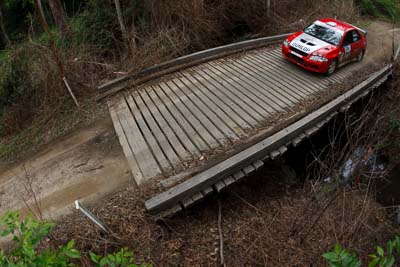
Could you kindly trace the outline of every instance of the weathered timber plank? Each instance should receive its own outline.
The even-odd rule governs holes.
[[[126,102],[124,101],[118,101],[116,108],[116,112],[120,120],[122,126],[135,158],[138,163],[143,176],[143,180],[140,180],[139,177],[134,177],[137,183],[139,184],[148,179],[156,176],[160,174],[161,172],[156,161],[154,157],[151,153],[132,115]]]
[[[221,78],[211,71],[206,68],[201,69],[196,67],[196,70],[204,75],[209,81],[213,81],[218,86],[221,91],[230,95],[231,100],[243,109],[245,109],[248,115],[250,115],[257,122],[252,125],[256,126],[260,121],[261,123],[265,118],[256,111],[258,110],[253,108],[257,105],[249,99],[238,89],[227,82],[221,80]]]
[[[112,119],[115,130],[119,138],[119,140],[131,171],[133,176],[135,180],[140,181],[137,183],[141,183],[143,180],[143,176],[129,144],[115,110],[114,109],[113,104],[110,104],[109,107],[110,114]]]
[[[190,122],[186,119],[186,116],[182,115],[175,104],[176,100],[175,101],[175,102],[168,97],[160,86],[158,84],[155,91],[163,103],[170,111],[170,113],[180,125],[182,130],[183,129],[186,133],[187,131],[187,136],[191,138],[191,139],[198,149],[202,152],[210,149],[210,148],[193,127]]]
[[[244,121],[241,117],[236,114],[235,111],[222,101],[215,95],[211,94],[209,87],[199,82],[198,78],[183,73],[183,77],[180,78],[184,81],[189,80],[189,77],[191,77],[191,83],[197,88],[191,88],[192,91],[206,104],[209,109],[214,110],[217,114],[227,125],[232,130],[237,134],[241,136],[245,135],[241,127],[249,129],[250,125]]]
[[[174,149],[169,143],[169,142],[150,112],[140,96],[141,95],[137,95],[134,99],[145,120],[146,123],[150,129],[162,151],[171,164],[173,166],[179,162],[180,160]]]
[[[177,77],[176,84],[186,95],[192,102],[192,104],[196,106],[209,120],[213,125],[217,129],[222,133],[221,137],[224,139],[227,138],[233,140],[240,140],[239,136],[229,127],[229,124],[225,124],[229,121],[222,120],[218,114],[222,115],[218,107],[213,106],[213,104],[202,97],[201,92],[202,90],[198,88],[183,76],[181,77]],[[224,119],[230,120],[229,116]],[[207,103],[212,106],[207,106]]]
[[[227,187],[234,183],[235,181],[232,176],[230,176],[226,178],[225,177],[224,182]]]
[[[191,155],[185,149],[181,143],[178,139],[174,132],[168,124],[161,113],[160,112],[157,106],[150,98],[148,94],[147,90],[141,90],[139,93],[142,99],[148,108],[150,112],[165,135],[171,145],[169,146],[174,150],[175,150],[179,157],[183,160],[189,159]],[[188,137],[184,136],[185,140]]]
[[[145,203],[147,210],[154,212],[166,208],[174,203],[184,196],[191,195],[208,186],[236,172],[240,166],[247,165],[262,157],[271,150],[278,149],[307,128],[325,118],[331,113],[339,109],[343,102],[356,97],[362,93],[365,89],[381,79],[390,75],[391,69],[391,65],[377,72],[370,76],[367,80],[340,96],[334,99],[325,105],[284,129],[256,144],[221,162],[201,173],[171,189],[152,198]]]
[[[226,70],[230,71],[230,75],[238,77],[239,81],[245,89],[249,86],[254,89],[252,90],[256,95],[258,97],[264,102],[260,104],[268,109],[269,113],[281,112],[283,109],[287,108],[287,103],[283,100],[282,100],[280,96],[270,91],[266,91],[265,88],[270,86],[270,84],[262,84],[249,73],[247,69],[243,68],[243,70],[238,63],[234,64],[233,62],[225,67]]]
[[[299,79],[300,79],[310,88],[314,88],[314,92],[319,92],[321,89],[321,87],[325,87],[325,83],[324,83],[314,75],[303,69],[291,62],[287,60],[280,55],[269,54],[265,53],[267,54],[261,54],[257,55],[257,57],[262,58],[266,61],[268,62],[269,61],[274,62],[275,66],[283,71],[292,75],[294,75]]]
[[[170,98],[181,112],[187,119],[191,124],[196,131],[211,148],[216,148],[220,146],[223,142],[221,141],[224,137],[207,118],[205,118],[195,106],[191,105],[189,101],[186,96],[180,94],[177,86],[171,81],[166,81],[168,82],[160,84],[164,91]]]
[[[239,62],[238,60],[237,64],[242,66],[244,70],[258,83],[265,93],[269,93],[275,96],[283,103],[284,103],[283,107],[287,108],[289,104],[290,106],[294,105],[300,101],[298,100],[304,98],[296,93],[291,92],[287,87],[287,85],[282,85],[280,80],[277,84],[277,80],[267,72],[263,72],[262,67],[258,67],[257,64],[252,63],[251,61],[242,60]],[[253,71],[249,71],[250,68]]]
[[[179,125],[175,118],[171,114],[170,112],[161,100],[154,91],[153,87],[152,90],[148,90],[149,95],[154,104],[168,123],[179,140],[183,144],[187,151],[194,156],[200,156],[199,148],[202,146],[197,147],[194,145],[189,137],[185,132],[186,129],[190,134],[190,130],[188,128],[182,129],[187,126],[187,121],[180,121],[181,125]],[[205,143],[203,149],[207,149]],[[174,110],[172,108],[172,113]]]
[[[217,83],[211,79],[207,79],[201,76],[200,75],[201,71],[197,71],[195,76],[193,75],[207,90],[204,91],[205,95],[206,93],[210,99],[214,99],[219,106],[224,107],[226,112],[229,114],[235,114],[231,117],[240,125],[242,129],[246,129],[253,128],[253,125],[257,125],[257,121],[254,118],[250,116],[246,110],[241,108],[241,106],[237,104],[231,99],[236,97],[231,94],[229,90],[224,90],[223,86]]]
[[[289,88],[289,92],[297,96],[296,99],[300,99],[298,98],[299,96],[302,100],[303,99],[309,96],[314,91],[307,89],[309,88],[305,87],[306,91],[307,92],[303,92],[303,90],[293,90],[294,88],[298,88],[303,86],[304,85],[299,82],[297,82],[297,79],[292,75],[283,75],[281,70],[275,67],[270,66],[269,68],[265,68],[257,67],[259,71],[260,75],[264,76],[266,78],[272,79],[275,84],[279,87],[280,86],[284,86],[283,81],[287,81],[287,85],[285,85],[285,86],[290,85]],[[255,61],[255,65],[261,64],[262,65],[266,63],[262,62],[259,58],[249,56],[249,58]]]
[[[204,197],[209,195],[213,193],[214,191],[212,187],[209,187],[205,188],[202,192],[202,193]]]
[[[245,177],[245,173],[242,171],[240,171],[236,173],[233,175],[233,178],[237,181],[238,181]]]
[[[323,79],[318,75],[302,68],[291,62],[283,57],[279,51],[278,53],[275,51],[271,51],[271,53],[262,53],[256,56],[259,56],[268,60],[275,59],[274,64],[284,66],[287,68],[294,70],[300,75],[304,77],[307,81],[311,81],[312,83],[321,84],[318,86],[324,85],[324,79]]]
[[[152,134],[152,131],[148,127],[142,114],[138,107],[136,102],[130,94],[129,92],[125,92],[124,96],[131,110],[133,116],[133,120],[135,120],[139,127],[143,137],[148,145],[153,156],[157,161],[160,166],[164,171],[172,168],[170,163],[165,156],[156,139]],[[134,142],[134,139],[131,141]]]
[[[273,63],[274,71],[278,73],[285,78],[290,77],[293,83],[297,84],[297,86],[304,88],[309,94],[318,93],[321,89],[322,84],[316,79],[314,80],[310,79],[303,75],[303,72],[296,70],[297,66],[289,66],[294,64],[290,62],[282,62],[284,63],[277,64]],[[261,62],[267,62],[273,60],[278,60],[270,55],[266,54],[264,55],[254,55],[255,59]]]
[[[258,92],[257,96],[261,97],[266,104],[271,106],[275,111],[281,111],[288,106],[286,104],[289,99],[282,98],[282,96],[278,93],[273,90],[266,90],[266,88],[270,89],[270,81],[267,81],[267,83],[260,82],[254,70],[254,66],[245,66],[241,63],[248,57],[246,56],[239,59],[233,59],[227,64],[225,68],[233,75],[237,76],[252,87]]]
[[[244,101],[250,106],[254,108],[263,118],[272,114],[271,107],[264,102],[263,101],[259,92],[247,81],[242,80],[239,75],[231,75],[228,71],[227,66],[221,67],[215,64],[210,64],[210,63],[206,66],[212,70],[215,75],[218,75],[221,80],[226,83],[233,88],[234,88],[244,96],[243,102]]]

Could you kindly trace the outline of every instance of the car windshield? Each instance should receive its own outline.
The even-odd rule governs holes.
[[[324,41],[330,44],[337,46],[339,45],[342,38],[343,34],[341,31],[333,29],[318,23],[319,24],[315,23],[311,25],[304,29],[304,32],[314,37]]]

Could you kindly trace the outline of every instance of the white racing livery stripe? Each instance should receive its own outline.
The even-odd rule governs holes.
[[[293,47],[300,50],[305,53],[310,54],[324,47],[330,46],[330,44],[326,42],[311,36],[305,33],[302,33],[302,34],[295,38],[289,45]]]
[[[322,40],[305,33],[302,33],[302,34],[295,38],[289,45],[300,50],[308,54],[311,54],[316,51],[320,49],[325,47],[330,46],[330,44]],[[337,28],[326,23],[324,23],[320,21],[315,21],[314,24],[317,25],[332,29],[337,32],[342,36],[343,36],[344,32],[341,30]]]

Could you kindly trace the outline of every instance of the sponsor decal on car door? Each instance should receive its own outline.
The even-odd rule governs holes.
[[[352,47],[351,45],[347,45],[342,48],[344,48],[343,59],[342,61],[345,62],[349,61],[351,59]]]

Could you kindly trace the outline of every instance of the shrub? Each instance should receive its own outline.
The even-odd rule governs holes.
[[[334,247],[334,251],[323,254],[323,256],[328,262],[331,267],[357,267],[361,266],[361,261],[355,254],[348,251],[348,250],[344,249],[338,244]]]
[[[373,267],[377,266],[382,267],[390,267],[394,266],[396,260],[394,255],[395,251],[398,255],[400,252],[400,237],[396,236],[395,240],[390,240],[387,244],[386,252],[383,247],[377,246],[376,249],[376,254],[374,253],[368,255],[371,260],[368,265],[368,267]],[[335,249],[331,252],[324,253],[323,256],[331,267],[359,267],[362,263],[358,256],[341,247],[339,244],[336,244]]]
[[[136,265],[134,262],[133,253],[126,250],[126,249],[122,248],[121,250],[115,253],[106,255],[104,256],[103,257],[94,253],[90,252],[90,257],[92,261],[95,265],[97,267],[111,266],[116,267],[136,267],[145,266],[143,265]]]
[[[89,0],[86,5],[84,11],[78,14],[72,19],[71,24],[73,35],[73,44],[86,44],[95,46],[99,48],[106,49],[115,48],[115,41],[121,39],[119,26],[114,7],[107,1],[97,0]]]
[[[39,86],[39,80],[33,76],[31,70],[33,62],[37,60],[34,53],[31,53],[31,50],[24,47],[20,47],[6,52],[2,55],[2,59],[0,62],[0,117],[1,119],[0,134],[4,133],[8,133],[21,128],[21,125],[24,120],[23,116],[28,114],[18,107],[13,105],[24,96],[30,96]],[[6,114],[6,109],[9,112]],[[26,105],[25,109],[29,107]]]
[[[49,267],[56,266],[74,266],[74,259],[80,258],[80,253],[74,248],[74,241],[72,240],[65,245],[57,249],[49,249],[49,248],[39,251],[38,246],[40,242],[49,232],[54,225],[50,223],[42,223],[35,220],[29,216],[20,222],[19,212],[6,212],[4,216],[0,219],[0,226],[4,228],[1,232],[1,237],[11,236],[15,246],[11,253],[7,254],[0,250],[0,266],[37,267],[45,266]]]
[[[0,61],[0,136],[14,133],[21,130],[39,111],[43,112],[65,100],[60,97],[66,94],[55,63],[52,58],[51,54],[48,50],[30,43],[24,43],[12,47],[2,56],[4,60]]]
[[[27,267],[58,267],[75,266],[75,261],[81,257],[79,251],[74,248],[74,241],[72,240],[65,245],[57,248],[39,248],[40,243],[44,237],[48,235],[54,224],[41,222],[35,220],[29,216],[22,220],[18,212],[6,212],[0,219],[0,224],[1,230],[0,235],[3,237],[11,236],[13,244],[13,250],[8,253],[0,250],[0,266]],[[95,266],[102,267],[106,266],[113,267],[132,267],[151,266],[149,265],[135,265],[134,260],[133,253],[123,248],[114,253],[103,256],[90,252],[90,259]]]

